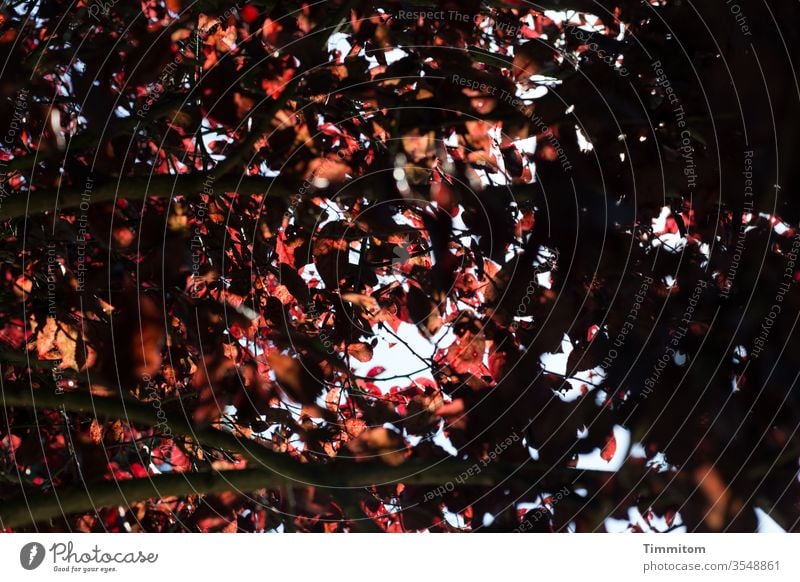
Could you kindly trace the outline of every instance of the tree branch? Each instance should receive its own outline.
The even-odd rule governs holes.
[[[475,462],[452,460],[431,461],[411,460],[398,466],[389,466],[379,461],[373,462],[333,461],[329,463],[300,463],[287,456],[273,452],[255,441],[238,438],[232,434],[212,428],[197,430],[186,420],[169,417],[158,419],[154,407],[123,397],[96,397],[88,394],[66,393],[61,395],[48,391],[16,389],[2,391],[2,406],[31,406],[35,408],[62,408],[69,411],[91,414],[101,418],[115,418],[151,426],[164,422],[173,434],[187,436],[199,444],[238,453],[257,463],[261,467],[234,471],[162,475],[128,481],[107,481],[68,488],[52,493],[21,496],[0,503],[0,522],[3,527],[17,527],[62,516],[62,510],[67,513],[80,513],[103,507],[156,497],[176,496],[200,493],[205,494],[231,490],[250,491],[271,486],[296,486],[311,485],[333,489],[332,496],[352,497],[353,491],[370,486],[402,482],[407,485],[437,485],[450,482],[472,468],[469,485],[491,487],[504,480],[526,486],[552,475],[556,480],[561,472],[552,468],[532,467],[520,471],[519,467],[497,464],[483,467],[478,463],[479,471],[474,471]],[[374,526],[370,520],[364,520],[360,527]],[[352,510],[355,503],[346,504]]]
[[[148,197],[166,198],[179,195],[190,196],[197,195],[203,191],[204,183],[213,178],[212,173],[180,175],[155,175],[151,177],[111,177],[96,180],[95,185],[88,194],[90,204],[124,198],[142,200]],[[77,207],[81,204],[85,189],[70,188],[59,191],[50,190],[30,192],[16,192],[0,203],[0,220],[41,212]],[[242,195],[267,192],[271,195],[287,198],[293,193],[275,179],[256,176],[232,176],[218,179],[213,182],[215,192],[236,192]]]
[[[265,470],[255,469],[216,472],[174,473],[124,481],[107,481],[70,487],[45,493],[28,494],[27,499],[16,497],[0,503],[0,527],[17,528],[54,519],[65,515],[82,513],[101,508],[128,504],[132,502],[152,498],[160,498],[198,493],[210,494],[233,490],[252,491],[268,487],[284,486],[291,483],[279,475]]]
[[[255,441],[239,438],[232,434],[213,428],[196,429],[186,418],[177,418],[169,415],[158,418],[154,407],[119,395],[115,398],[111,397],[100,397],[84,393],[71,393],[57,394],[46,390],[5,389],[2,393],[3,406],[28,406],[36,408],[54,408],[91,414],[99,418],[119,419],[151,426],[164,423],[173,434],[186,436],[201,445],[235,452],[284,477],[302,483],[313,477],[303,464],[298,463],[287,456],[276,453]]]

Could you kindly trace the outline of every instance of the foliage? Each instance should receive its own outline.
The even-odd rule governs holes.
[[[604,531],[620,520],[633,531],[755,531],[759,507],[786,530],[798,530],[798,334],[798,205],[791,200],[797,85],[783,44],[797,41],[789,6],[751,15],[749,36],[722,3],[697,10],[677,1],[440,2],[436,7],[396,1],[254,2],[242,4],[146,0],[140,3],[9,2],[1,9],[0,46],[3,50],[2,155],[2,392],[5,406],[0,428],[0,526],[13,530],[90,531]]]

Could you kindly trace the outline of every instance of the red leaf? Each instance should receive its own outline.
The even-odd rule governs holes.
[[[145,467],[138,463],[134,463],[130,465],[130,470],[133,475],[138,478],[143,478],[148,476],[148,472]]]
[[[251,4],[247,4],[242,8],[241,15],[242,19],[249,24],[251,24],[256,21],[259,15],[259,9]]]
[[[606,438],[605,444],[601,453],[601,458],[609,463],[615,454],[617,445],[616,440],[613,434]]]

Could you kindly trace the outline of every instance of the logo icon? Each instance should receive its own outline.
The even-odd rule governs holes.
[[[406,262],[411,258],[411,254],[406,246],[401,246],[399,245],[394,247],[393,251],[394,255],[391,262],[393,266],[402,264]]]
[[[23,546],[20,552],[20,562],[23,568],[27,570],[33,570],[40,566],[45,557],[45,549],[42,544],[35,542],[30,542]]]

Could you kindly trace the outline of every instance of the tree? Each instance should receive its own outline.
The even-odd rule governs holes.
[[[444,2],[435,7],[397,2],[166,2],[119,3],[8,2],[2,9],[2,180],[2,420],[0,424],[0,527],[16,531],[604,531],[619,527],[642,531],[753,531],[769,517],[788,532],[798,529],[798,343],[798,206],[790,199],[799,83],[789,55],[797,40],[792,7],[715,5],[701,9],[675,1]]]

